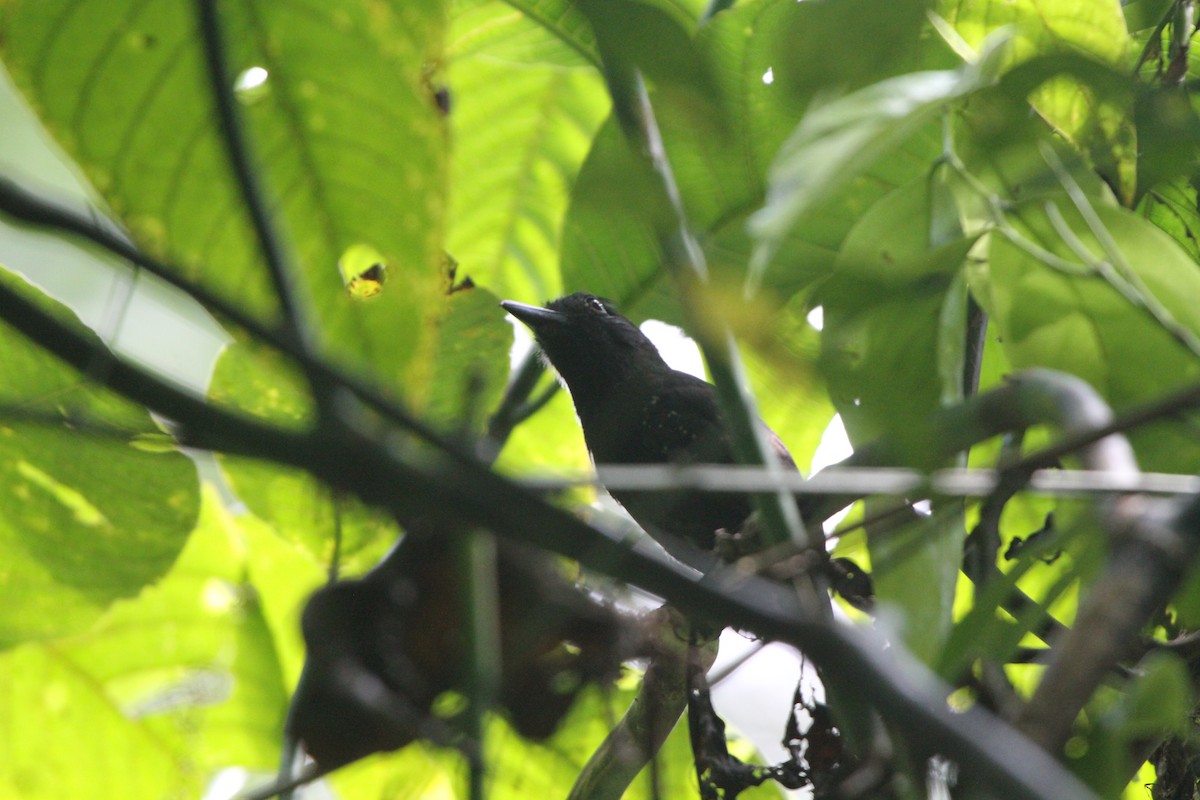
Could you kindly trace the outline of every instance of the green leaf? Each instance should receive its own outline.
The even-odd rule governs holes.
[[[1167,732],[1177,736],[1185,736],[1189,730],[1188,718],[1194,703],[1194,693],[1187,665],[1178,655],[1160,651],[1151,653],[1138,664],[1140,677],[1134,681],[1121,714],[1124,731],[1131,740],[1150,737]]]
[[[0,784],[8,796],[29,800],[47,800],[69,796],[96,796],[98,786],[117,797],[164,797],[181,790],[198,796],[204,787],[198,776],[185,776],[172,754],[145,722],[132,722],[102,693],[74,661],[63,658],[51,648],[28,644],[0,655],[0,686],[4,687],[0,709],[0,727],[9,732],[0,742]]]
[[[0,686],[8,687],[0,711],[0,728],[23,733],[0,738],[0,785],[18,786],[20,798],[97,795],[97,786],[113,796],[164,797],[181,791],[197,797],[217,770],[233,765],[268,771],[276,764],[287,699],[276,647],[264,622],[260,598],[266,581],[251,587],[247,582],[246,526],[261,529],[254,521],[236,522],[219,509],[214,493],[208,493],[200,525],[167,577],[134,600],[119,601],[87,634],[52,644],[26,644],[0,655]],[[311,559],[274,549],[272,570],[302,592],[322,581],[322,570]]]
[[[517,800],[534,796],[565,795],[586,762],[608,733],[612,720],[619,719],[635,695],[635,690],[619,689],[602,693],[591,689],[582,693],[559,730],[545,742],[535,743],[522,739],[502,721],[494,718],[488,726],[485,745],[489,766],[488,795],[499,800]],[[420,796],[460,796],[464,790],[462,762],[456,755],[415,744],[393,754],[364,760],[336,773],[331,780],[344,797],[382,797],[417,788]],[[669,787],[673,793],[698,793],[687,726],[678,723],[659,753],[656,775],[659,787]],[[648,769],[643,771],[623,796],[635,800],[659,796],[652,785]],[[738,795],[752,800],[781,797],[781,793],[772,781]],[[731,750],[746,759],[755,758],[746,745],[732,737]]]
[[[436,305],[440,312],[427,335],[429,350],[421,357],[408,391],[418,414],[451,435],[478,435],[504,387],[508,374],[512,332],[494,295],[479,288],[455,291]],[[390,516],[348,498],[337,498],[307,473],[289,467],[241,457],[218,455],[218,463],[235,493],[255,515],[271,523],[283,538],[300,544],[323,563],[329,563],[337,549],[344,569],[354,572],[366,569],[382,544],[395,541],[399,531]],[[225,349],[219,359],[210,386],[210,397],[283,427],[306,429],[315,422],[308,388],[293,366],[270,349],[240,342]]]
[[[142,587],[162,576],[175,560],[195,522],[199,499],[195,466],[176,449],[144,446],[164,434],[145,410],[97,386],[11,329],[0,323],[0,405],[22,411],[0,421],[0,484],[7,488],[0,498],[0,548],[6,553],[4,570],[0,570],[0,603],[7,611],[0,620],[0,645],[78,631],[90,624],[114,599],[135,595]],[[91,336],[69,311],[31,289],[30,297],[65,323]],[[22,285],[11,273],[0,271],[0,278],[14,288]],[[91,337],[98,353],[105,349],[98,339]]]
[[[608,105],[600,76],[589,68],[569,68],[543,63],[516,63],[505,57],[511,39],[476,41],[473,34],[495,36],[495,29],[469,29],[469,20],[455,20],[459,46],[470,49],[455,54],[447,73],[452,99],[451,125],[455,146],[451,165],[452,193],[447,246],[466,275],[501,296],[542,302],[561,293],[559,270],[559,242],[569,191]],[[522,41],[541,42],[550,38],[545,31],[524,20]],[[520,22],[525,19],[508,8],[507,14]],[[513,108],[530,109],[530,113],[506,113]]]
[[[505,2],[501,0],[456,0],[453,4],[448,53],[452,58],[450,69],[457,70],[459,60],[480,57],[495,59],[513,66],[599,67],[599,57],[595,50],[594,36],[585,18],[568,2]],[[460,87],[455,80],[452,85]]]
[[[1098,718],[1093,728],[1087,732],[1086,752],[1070,765],[1101,796],[1115,796],[1138,768],[1134,755],[1148,743],[1166,736],[1185,738],[1192,727],[1189,719],[1195,700],[1187,665],[1178,655],[1160,651],[1151,653],[1138,664],[1139,677],[1130,681],[1127,693],[1091,702],[1088,717]]]
[[[806,5],[799,3],[750,3],[746,5],[783,12],[764,26],[774,79],[780,91],[792,94],[803,104],[816,97],[853,91],[891,76],[920,69],[919,60],[934,56],[922,41],[922,30],[926,25],[927,12],[932,3],[925,0],[904,0],[883,4],[867,0],[827,0]],[[839,47],[834,58],[831,52],[831,43],[842,42],[850,30],[858,41],[872,46]]]
[[[256,67],[265,84],[239,93],[256,170],[294,261],[302,308],[312,312],[313,332],[329,354],[352,364],[371,363],[382,380],[400,386],[421,339],[425,302],[439,290],[445,171],[445,125],[426,82],[425,65],[436,62],[445,23],[440,3],[405,4],[347,0],[316,6],[291,0],[263,5],[223,5],[220,9],[231,69],[235,75]],[[0,40],[5,64],[48,128],[78,163],[141,248],[176,264],[184,276],[206,285],[269,320],[279,309],[219,136],[191,5],[99,0],[6,3],[0,15]],[[340,257],[354,245],[368,245],[382,254],[398,290],[386,290],[373,303],[356,303],[344,287],[337,268]]]
[[[458,290],[448,297],[444,311],[435,324],[433,350],[427,358],[429,380],[419,407],[423,418],[449,433],[473,438],[483,433],[487,417],[499,402],[509,373],[509,357],[513,339],[513,328],[505,319],[497,297],[484,288]]]
[[[686,94],[652,90],[651,99],[691,227],[700,237],[718,286],[741,284],[754,244],[745,231],[747,216],[761,206],[766,184],[763,172],[812,99],[795,88],[809,62],[786,62],[780,54],[798,46],[811,56],[826,52],[828,41],[820,38],[820,28],[806,31],[805,22],[818,6],[841,9],[838,14],[859,8],[858,4],[831,3],[799,4],[783,0],[744,3],[711,19],[696,35],[694,46],[704,63],[704,81],[713,84],[712,97],[699,104]],[[589,289],[618,301],[632,316],[682,321],[670,286],[663,286],[658,235],[673,219],[658,201],[653,177],[643,173],[612,121],[598,135],[572,193],[563,240],[562,265],[564,290]],[[893,142],[895,158],[863,164],[857,178],[820,197],[808,219],[780,234],[778,268],[766,276],[766,286],[787,298],[828,273],[834,253],[856,216],[873,200],[919,173],[939,149],[937,131],[922,130]],[[838,86],[887,77],[911,60],[911,53],[871,63],[883,74],[850,65]],[[902,3],[908,14],[923,18],[916,4]],[[833,62],[822,56],[825,71]],[[880,18],[894,21],[889,10]]]
[[[1178,179],[1165,184],[1160,185],[1145,195],[1137,210],[1142,216],[1169,235],[1192,260],[1200,262],[1200,203],[1196,187],[1186,180]]]
[[[945,197],[940,191],[931,191],[931,177],[919,176],[885,196],[860,215],[845,240],[834,264],[840,279],[884,284],[905,285],[926,279],[948,281],[962,266],[977,237],[964,237],[961,231],[938,237],[941,241],[934,242],[933,213],[936,198]]]
[[[1120,3],[1115,0],[1014,0],[942,0],[937,10],[970,46],[979,48],[988,35],[1004,27],[1013,33],[1005,58],[1009,69],[1041,54],[1065,54],[1077,58],[1081,56],[1120,70],[1127,69],[1131,45]],[[1039,113],[1067,138],[1090,152],[1126,198],[1132,197],[1136,175],[1137,142],[1126,103],[1114,103],[1105,88],[1074,76],[1061,75],[1038,87],[1028,99]]]
[[[958,70],[915,73],[885,80],[809,111],[787,141],[770,169],[767,203],[751,220],[751,228],[760,245],[755,257],[760,269],[765,268],[779,244],[795,224],[824,198],[864,172],[874,161],[912,135],[951,102],[985,85],[978,71],[969,67]]]
[[[1089,270],[1092,263],[1109,257],[1099,240],[1065,196],[1017,208],[1011,218],[1018,241],[1032,243],[1074,268],[1061,268],[998,235],[991,242],[989,268],[979,273],[982,299],[1005,344],[1010,361],[1016,369],[1037,366],[1071,372],[1089,382],[1118,410],[1131,408],[1195,380],[1200,371],[1200,354],[1190,349],[1144,306],[1150,303],[1185,336],[1200,333],[1200,311],[1188,299],[1200,291],[1200,268],[1161,230],[1127,210],[1094,203],[1095,214],[1139,285],[1132,290],[1136,301],[1121,294],[1112,283]],[[1200,457],[1194,448],[1179,448],[1179,435],[1187,435],[1187,422],[1165,422],[1131,431],[1131,438],[1143,469],[1186,472],[1200,471]],[[1087,251],[1081,259],[1055,227],[1046,209],[1057,208],[1073,237]]]
[[[329,563],[336,548],[343,560],[342,567],[354,571],[363,571],[377,551],[373,545],[382,540],[393,541],[399,532],[389,516],[365,508],[351,499],[339,500],[306,472],[268,462],[220,454],[216,457],[222,473],[237,496],[256,516],[270,523],[281,537],[303,546],[322,563]],[[226,347],[217,362],[208,393],[212,400],[240,409],[281,427],[306,430],[316,421],[308,388],[293,366],[271,349],[242,341]]]

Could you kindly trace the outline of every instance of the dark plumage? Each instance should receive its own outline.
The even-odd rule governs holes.
[[[544,354],[569,388],[590,451],[596,464],[734,463],[729,434],[719,409],[713,385],[668,366],[652,343],[634,324],[619,314],[609,301],[579,292],[553,301],[545,308],[507,301],[500,305],[531,329]],[[646,530],[670,552],[696,564],[675,546],[674,536],[706,551],[713,549],[717,529],[737,532],[752,510],[745,495],[680,491],[668,493],[621,490],[610,492]],[[794,462],[783,443],[768,429],[770,439],[782,462],[794,469]]]

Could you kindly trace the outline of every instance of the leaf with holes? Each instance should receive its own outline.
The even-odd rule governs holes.
[[[426,304],[440,288],[439,264],[445,200],[445,123],[426,78],[427,64],[436,64],[446,15],[440,3],[384,3],[350,0],[321,4],[285,0],[266,4],[219,4],[220,26],[225,36],[230,70],[240,78],[234,88],[250,142],[250,157],[293,264],[305,323],[326,353],[354,366],[371,365],[383,381],[400,387],[420,343]],[[192,4],[129,0],[24,0],[6,3],[0,11],[0,53],[19,87],[143,250],[174,263],[184,276],[211,288],[266,320],[275,318],[280,308],[220,137]],[[356,244],[380,251],[393,280],[371,303],[356,303],[338,273],[339,258]]]

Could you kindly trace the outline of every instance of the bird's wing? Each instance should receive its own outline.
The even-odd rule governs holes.
[[[694,376],[675,371],[676,379],[670,382],[670,388],[654,406],[666,411],[650,415],[651,422],[668,434],[665,438],[674,451],[662,454],[666,460],[684,460],[696,463],[733,463],[734,459],[731,438],[718,404],[714,386]],[[787,446],[761,418],[758,422],[769,446],[785,468],[799,470]]]

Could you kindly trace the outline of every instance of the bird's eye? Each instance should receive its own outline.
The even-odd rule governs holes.
[[[590,297],[588,302],[593,311],[606,315],[609,313],[608,309],[600,299],[595,297]]]

